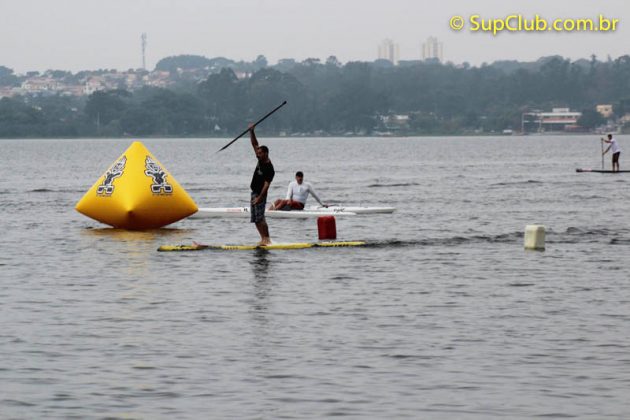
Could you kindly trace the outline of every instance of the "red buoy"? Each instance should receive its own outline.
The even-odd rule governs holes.
[[[319,240],[332,240],[336,239],[337,235],[336,230],[336,222],[334,216],[321,216],[317,218],[318,228]]]

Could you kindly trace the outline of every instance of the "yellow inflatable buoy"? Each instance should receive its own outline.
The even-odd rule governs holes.
[[[77,211],[100,222],[119,228],[137,230],[157,228],[173,223],[196,212],[198,208],[194,201],[157,159],[149,151],[141,142],[136,141],[125,151],[91,188],[76,205]]]

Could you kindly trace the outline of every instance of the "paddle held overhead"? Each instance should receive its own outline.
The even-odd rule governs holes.
[[[250,129],[254,128],[263,121],[282,107],[287,104],[287,103],[286,99],[282,104],[275,108],[267,114],[254,123],[251,127],[249,127],[235,138],[227,144],[217,151],[217,153],[227,148],[237,140],[246,134],[250,131]]]

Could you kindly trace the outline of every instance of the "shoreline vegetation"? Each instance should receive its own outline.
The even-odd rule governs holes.
[[[312,135],[292,135],[282,136],[261,134],[267,139],[275,140],[280,139],[294,140],[305,139],[374,139],[376,138],[383,139],[392,138],[390,139],[457,138],[464,138],[468,137],[475,138],[503,138],[508,139],[512,137],[529,137],[533,138],[540,137],[602,137],[607,133],[599,132],[578,132],[574,133],[554,132],[546,132],[544,133],[515,133],[511,134],[491,133],[481,133],[477,134],[471,133],[455,134],[385,135]],[[171,140],[175,139],[188,140],[213,140],[230,141],[231,137],[222,136],[174,135],[170,136],[164,135],[155,135],[153,136],[121,136],[113,137],[95,136],[73,137],[62,136],[56,137],[16,137],[12,138],[4,137],[0,137],[0,144],[2,141],[21,140],[33,141],[48,140],[60,140],[64,141],[85,140]],[[624,132],[620,135],[630,135],[630,133]]]
[[[139,70],[120,72],[112,70],[73,73],[57,70],[16,75],[9,67],[0,67],[0,139],[94,138],[229,138],[242,130],[244,125],[286,99],[289,105],[265,122],[259,129],[262,136],[287,138],[312,137],[390,137],[505,136],[525,134],[549,134],[595,135],[606,131],[630,132],[630,56],[600,61],[595,57],[573,61],[558,56],[544,57],[534,62],[500,61],[475,67],[434,61],[408,61],[395,66],[386,60],[341,63],[333,56],[326,60],[310,59],[299,62],[287,59],[270,66],[262,55],[252,62],[236,62],[222,58],[209,59],[198,56],[178,56],[162,59],[153,71]],[[582,113],[567,133],[541,130],[524,116],[533,112],[549,112],[554,108],[563,108]],[[606,115],[596,109],[604,103],[612,110]],[[73,88],[72,94],[62,90]]]

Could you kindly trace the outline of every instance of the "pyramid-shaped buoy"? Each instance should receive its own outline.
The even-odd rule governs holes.
[[[157,159],[149,151],[141,142],[136,141],[117,159],[76,205],[77,211],[100,222],[119,228],[135,230],[158,228],[175,222],[196,212],[198,208],[194,201]]]

